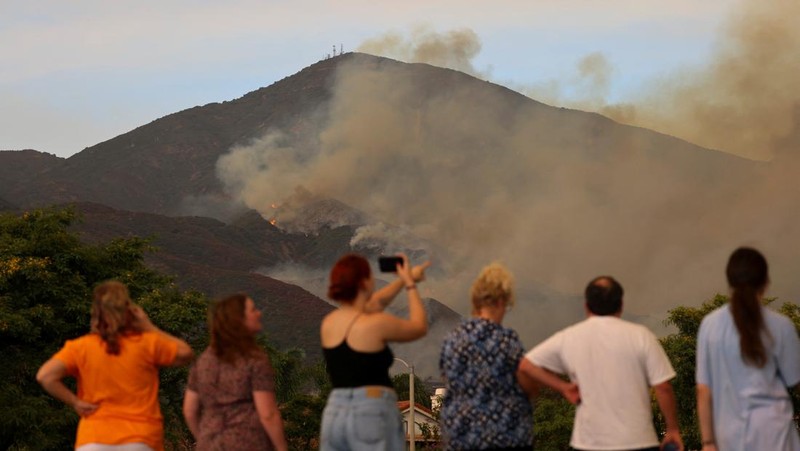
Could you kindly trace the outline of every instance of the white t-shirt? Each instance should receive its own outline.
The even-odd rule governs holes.
[[[570,445],[574,448],[596,450],[631,449],[657,446],[659,441],[652,423],[650,388],[673,378],[675,373],[664,351],[653,333],[643,326],[625,321],[615,316],[592,316],[557,333],[526,354],[526,358],[536,365],[557,373],[566,375],[579,386],[581,402],[577,409]]]

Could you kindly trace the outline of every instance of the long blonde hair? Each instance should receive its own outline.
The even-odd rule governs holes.
[[[93,299],[91,311],[91,331],[99,335],[106,344],[106,352],[113,355],[119,354],[120,350],[119,337],[129,334],[139,332],[135,324],[135,318],[131,310],[133,306],[127,288],[123,283],[116,281],[107,281],[97,286],[93,292]]]

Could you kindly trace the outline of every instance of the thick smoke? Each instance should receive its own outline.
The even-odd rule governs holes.
[[[800,193],[793,176],[797,167],[790,158],[780,165],[750,161],[640,129],[620,125],[598,115],[548,107],[523,99],[505,89],[465,76],[391,63],[363,65],[358,57],[340,66],[326,120],[319,123],[318,141],[299,145],[281,130],[250,146],[234,149],[218,162],[218,171],[227,188],[249,206],[271,217],[271,203],[285,204],[298,190],[342,202],[370,218],[353,240],[377,240],[383,232],[403,231],[384,239],[397,248],[435,242],[435,263],[442,273],[425,285],[426,292],[463,314],[469,314],[468,287],[481,267],[493,260],[501,260],[516,274],[519,292],[517,311],[507,319],[528,345],[583,315],[580,294],[587,281],[598,274],[614,274],[626,288],[626,315],[657,328],[670,307],[696,304],[726,289],[722,270],[729,253],[740,244],[754,245],[764,250],[773,267],[774,295],[797,301],[799,284],[795,279],[799,219],[794,203]],[[764,72],[746,70],[743,63],[724,71],[724,62],[749,52],[745,37],[763,38],[761,33],[740,33],[740,51],[731,46],[707,71],[698,71],[697,82],[677,83],[690,101],[689,86],[707,86],[710,91],[696,98],[695,109],[676,101],[667,104],[674,115],[663,124],[698,122],[697,129],[710,131],[700,142],[742,153],[760,143],[776,153],[796,149],[798,115],[791,110],[798,89],[791,90],[788,79],[774,81],[786,94],[771,108],[748,88],[763,88],[769,79],[797,62],[762,54]],[[587,89],[604,89],[613,71],[600,54],[585,59],[582,66]],[[727,141],[715,134],[723,129],[712,123],[703,128],[702,105],[720,105],[720,122],[737,126]],[[454,51],[453,60],[471,67],[458,40],[436,52]],[[731,80],[716,89],[702,76],[717,72],[729,73]],[[394,44],[385,37],[382,45],[405,49],[409,44]],[[663,126],[656,128],[684,137],[695,138]],[[643,114],[639,107],[630,107],[636,118]],[[756,115],[775,117],[775,122],[764,121]],[[734,102],[737,83],[743,94]],[[756,79],[742,83],[746,72]]]
[[[800,2],[785,0],[763,2],[752,0],[734,14],[718,46],[717,56],[709,67],[672,79],[661,89],[648,98],[634,120],[639,124],[666,130],[699,144],[734,152],[754,158],[768,159],[775,155],[775,141],[787,135],[793,126],[793,111],[800,101],[800,29],[797,25],[797,18],[800,14]]]
[[[800,101],[800,29],[797,25],[797,18],[800,14],[800,2],[789,0],[766,1],[746,0],[731,15],[718,39],[709,64],[666,75],[645,85],[638,98],[624,104],[597,104],[607,97],[607,87],[600,82],[597,89],[565,102],[560,94],[566,89],[584,81],[586,77],[572,83],[549,82],[531,90],[532,95],[543,94],[545,101],[599,112],[620,121],[668,133],[706,147],[722,150],[755,159],[768,160],[780,153],[781,140],[792,132],[796,110]],[[579,63],[581,73],[586,63],[585,59]]]
[[[400,33],[391,32],[379,37],[367,40],[359,46],[358,51],[370,54],[383,56],[406,62],[419,63],[424,63],[456,70],[472,75],[485,78],[485,74],[475,68],[472,61],[479,53],[481,49],[481,44],[477,34],[473,30],[465,28],[442,33],[438,32],[427,26],[418,26],[411,31],[408,37]]]
[[[573,73],[561,80],[555,79],[545,81],[529,86],[522,86],[517,89],[534,99],[552,105],[568,106],[587,111],[596,111],[610,107],[607,102],[614,73],[614,67],[601,52],[593,52],[580,59],[577,64]]]

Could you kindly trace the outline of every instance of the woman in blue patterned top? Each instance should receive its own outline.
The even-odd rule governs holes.
[[[445,338],[440,358],[440,369],[447,383],[447,389],[442,403],[441,416],[446,450],[454,451],[471,450],[531,450],[533,440],[533,420],[530,400],[538,391],[537,383],[517,371],[524,349],[516,332],[501,325],[505,312],[514,305],[513,278],[508,269],[497,263],[493,263],[482,270],[473,284],[471,292],[473,308],[472,317],[465,320]]]

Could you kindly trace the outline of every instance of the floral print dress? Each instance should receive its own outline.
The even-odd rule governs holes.
[[[266,354],[238,361],[234,364],[223,362],[209,348],[202,353],[189,373],[188,388],[198,393],[201,405],[197,451],[218,451],[229,450],[254,451],[272,450],[273,446],[260,422],[255,406],[252,393],[256,391],[274,391],[274,373]]]
[[[532,405],[516,381],[516,371],[525,352],[516,332],[499,324],[480,318],[473,318],[465,320],[445,338],[440,358],[440,369],[448,385],[442,405],[441,416],[446,449],[454,451],[501,448],[532,447],[533,428]]]

